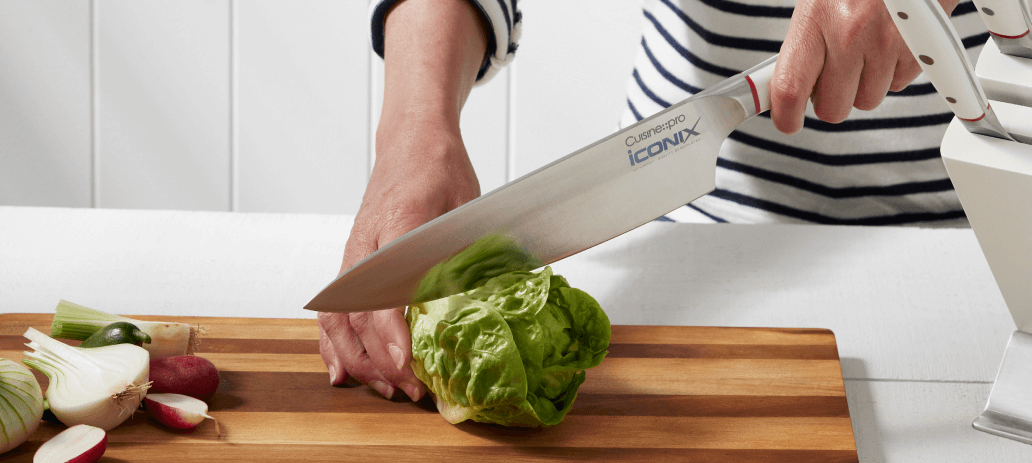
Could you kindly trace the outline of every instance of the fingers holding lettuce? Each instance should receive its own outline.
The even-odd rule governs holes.
[[[588,369],[600,365],[608,351],[611,323],[597,301],[545,267],[537,272],[525,271],[541,265],[521,248],[503,237],[487,236],[465,251],[431,270],[420,290],[440,298],[410,307],[352,314],[319,313],[320,350],[329,372],[331,384],[340,385],[350,377],[368,385],[389,399],[405,395],[416,401],[430,391],[442,416],[452,423],[470,420],[508,426],[537,427],[559,424],[570,410]],[[458,139],[428,131],[426,137],[441,136],[437,145],[449,148],[435,153],[420,152],[434,161],[419,163],[398,160],[409,154],[393,153],[379,157],[345,250],[341,272],[401,235],[479,196],[479,187],[465,151]],[[407,146],[398,146],[405,153],[414,152]]]
[[[405,0],[391,7],[384,24],[384,98],[376,135],[376,158],[372,174],[345,248],[341,272],[401,235],[479,196],[480,188],[462,141],[458,116],[471,90],[485,55],[487,37],[476,10],[466,1]],[[410,336],[401,308],[384,311],[354,314],[319,314],[320,350],[329,371],[331,383],[342,384],[350,377],[369,385],[388,398],[398,395],[400,390],[416,401],[425,393],[425,388],[412,372]]]
[[[386,138],[379,146],[376,163],[344,252],[341,273],[374,251],[407,232],[479,196],[479,184],[458,134],[411,121],[407,128],[424,127],[419,136]],[[425,395],[425,387],[412,372],[410,332],[401,308],[381,311],[350,314],[319,313],[320,351],[329,373],[331,384],[341,385],[350,377],[371,387],[389,399],[403,393],[415,401]]]
[[[461,287],[442,291],[430,284],[425,295],[446,296],[458,289],[466,292],[413,306],[405,313],[402,308],[355,314],[319,313],[320,351],[334,386],[353,378],[368,385],[389,399],[402,393],[416,401],[425,395],[429,384],[441,413],[452,423],[471,420],[514,426],[544,426],[559,423],[569,410],[587,369],[599,364],[607,351],[610,329],[608,319],[596,301],[547,269],[534,273],[523,271],[535,267],[517,246],[494,246],[491,240],[469,250],[477,259],[456,261],[463,270],[477,269],[471,278],[454,278],[454,267],[444,266],[431,275],[430,283],[455,283]],[[368,255],[407,232],[481,195],[479,185],[461,138],[458,118],[486,56],[488,29],[470,3],[463,1],[408,0],[393,4],[384,24],[384,98],[376,139],[376,162],[346,246],[341,267],[341,274]]]

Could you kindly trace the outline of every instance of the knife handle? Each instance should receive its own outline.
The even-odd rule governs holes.
[[[905,42],[934,86],[958,118],[968,121],[980,121],[988,110],[988,101],[980,85],[977,81],[963,45],[955,29],[937,0],[883,0],[891,16]]]
[[[1030,31],[1032,27],[1032,13],[1025,0],[975,0],[974,3],[983,21],[989,30],[992,38],[1001,52],[1008,55],[1026,58],[1032,58],[1032,35]]]
[[[756,111],[754,115],[771,109],[771,102],[769,90],[769,85],[773,75],[777,58],[777,54],[775,56],[743,72],[743,76],[749,84],[752,95],[753,103],[753,108]]]
[[[1029,25],[1022,7],[1024,0],[973,0],[978,12],[989,31],[994,36],[1009,39],[1016,39],[1027,36],[1029,32]]]

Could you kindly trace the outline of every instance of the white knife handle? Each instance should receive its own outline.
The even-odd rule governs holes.
[[[962,120],[977,121],[983,118],[988,108],[988,101],[980,85],[975,79],[974,73],[961,40],[942,8],[936,0],[884,0],[889,12],[901,35],[938,92],[946,101],[953,112]]]
[[[734,99],[744,111],[745,118],[734,123],[735,127],[748,119],[770,109],[771,105],[769,90],[769,86],[776,64],[778,55],[774,55],[766,60],[719,83],[709,87],[694,96],[699,97],[718,96]],[[734,127],[730,127],[729,133]]]
[[[771,103],[769,89],[769,84],[772,78],[776,63],[776,57],[769,59],[753,68],[748,70],[743,73],[750,86],[752,93],[754,108],[757,115],[771,108]]]
[[[1016,39],[1029,35],[1029,27],[1021,3],[1025,0],[973,0],[980,16],[992,35],[1007,39]]]

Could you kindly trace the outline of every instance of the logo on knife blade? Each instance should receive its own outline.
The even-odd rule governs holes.
[[[630,149],[627,151],[631,166],[645,162],[652,158],[659,156],[664,152],[677,146],[686,143],[689,138],[693,136],[700,136],[701,132],[696,130],[701,119],[701,115],[691,128],[687,128],[679,130],[669,137],[663,137],[662,139],[636,151]],[[665,123],[652,128],[636,137],[634,136],[628,136],[625,142],[628,146],[632,146],[640,141],[648,139],[654,134],[671,128],[679,122],[684,121],[684,116],[682,115]]]

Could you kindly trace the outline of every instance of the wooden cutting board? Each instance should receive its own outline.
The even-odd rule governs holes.
[[[565,422],[548,429],[526,430],[467,422],[452,426],[437,414],[432,401],[386,400],[365,386],[332,387],[318,351],[318,329],[315,320],[182,317],[134,317],[142,319],[183,321],[209,327],[197,354],[211,360],[219,369],[222,380],[209,412],[220,422],[221,437],[210,420],[189,432],[168,430],[141,412],[109,433],[109,446],[103,461],[208,461],[422,461],[538,461],[560,459],[620,461],[777,462],[858,462],[834,334],[830,330],[749,328],[644,326],[614,326],[609,354],[601,366],[591,369]],[[25,330],[29,325],[49,334],[50,314],[0,314],[0,357],[21,361]],[[65,428],[61,424],[43,423],[30,441],[0,458],[12,462],[30,462],[38,446]],[[36,372],[45,389],[47,378]]]

